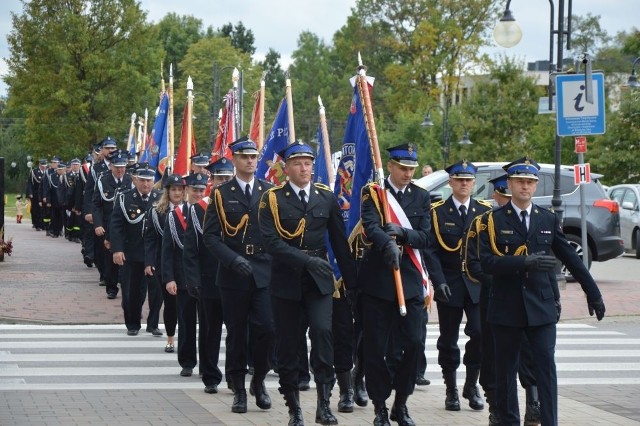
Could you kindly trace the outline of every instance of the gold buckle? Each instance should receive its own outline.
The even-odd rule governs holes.
[[[249,244],[245,246],[245,254],[249,255],[253,255],[254,253],[254,246],[253,244]]]
[[[357,247],[356,250],[356,259],[362,259],[364,256],[364,247]]]

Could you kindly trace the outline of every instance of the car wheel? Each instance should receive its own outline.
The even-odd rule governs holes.
[[[635,255],[636,259],[640,259],[640,229],[637,229],[635,233],[635,251],[636,251]]]
[[[582,259],[583,254],[583,250],[581,238],[573,234],[566,234],[566,237],[570,245],[575,249],[576,253]],[[568,282],[574,282],[576,281],[564,264],[563,263],[561,270],[562,274]],[[590,269],[592,262],[592,253],[589,249],[588,256],[588,268]]]

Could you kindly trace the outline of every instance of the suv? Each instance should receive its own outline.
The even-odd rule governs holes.
[[[593,261],[605,261],[622,255],[624,251],[623,241],[620,235],[620,219],[618,203],[608,198],[600,180],[603,175],[591,173],[591,183],[585,185],[585,207],[587,215],[587,225],[589,268]],[[580,220],[580,201],[579,186],[574,184],[574,170],[572,166],[561,166],[561,180],[560,184],[563,213],[563,230],[570,244],[575,247],[577,253],[582,256],[582,246]],[[493,185],[488,181],[506,173],[501,167],[507,163],[488,162],[473,164],[477,166],[476,183],[472,197],[492,201]],[[415,184],[430,191],[432,200],[448,198],[452,192],[448,182],[449,176],[443,169],[416,180]],[[550,208],[554,184],[554,164],[540,164],[539,180],[533,202],[541,206]],[[563,273],[568,276],[567,271],[563,268]]]

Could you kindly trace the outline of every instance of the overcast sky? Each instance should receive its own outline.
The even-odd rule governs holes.
[[[168,13],[173,12],[179,15],[192,15],[202,20],[204,28],[211,26],[217,28],[228,22],[236,23],[241,20],[246,27],[252,30],[255,36],[256,56],[262,56],[272,47],[281,54],[284,62],[288,62],[297,42],[300,32],[309,30],[331,44],[333,34],[344,25],[356,0],[234,0],[230,1],[212,0],[141,0],[142,8],[147,11],[149,20],[157,22]],[[549,2],[544,0],[513,0],[511,4],[512,11],[523,32],[523,37],[519,45],[508,50],[494,46],[485,50],[491,54],[504,53],[529,61],[549,58]],[[601,16],[600,23],[612,36],[623,30],[628,31],[640,25],[638,10],[639,0],[573,0],[573,15],[585,15],[590,12]],[[22,12],[22,3],[18,0],[0,0],[0,58],[0,75],[4,75],[7,69],[4,60],[9,55],[6,37],[11,28],[10,12]],[[0,96],[6,95],[6,85],[0,80]]]

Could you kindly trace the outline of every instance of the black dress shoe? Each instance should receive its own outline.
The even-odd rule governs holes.
[[[90,268],[93,267],[93,261],[92,259],[88,257],[84,257],[83,260],[86,266]]]
[[[139,330],[128,330],[127,333],[127,335],[131,336],[135,336],[138,335]]]
[[[117,295],[117,293],[115,292],[111,292],[107,293],[107,298],[110,299],[115,299]],[[137,335],[137,332],[136,333]]]
[[[99,286],[106,286],[106,281],[104,280],[100,280],[99,282]]]
[[[157,328],[146,327],[146,331],[150,333],[154,336],[159,337],[163,335],[162,331],[161,331]]]
[[[423,376],[422,375],[418,375],[416,378],[415,383],[416,385],[421,386],[430,385],[431,382]]]
[[[209,385],[205,386],[204,391],[205,393],[210,394],[217,394],[218,392],[218,385],[216,384],[211,384],[213,385]]]
[[[192,368],[188,368],[186,367],[182,369],[180,373],[181,376],[186,377],[192,376],[193,370]]]

